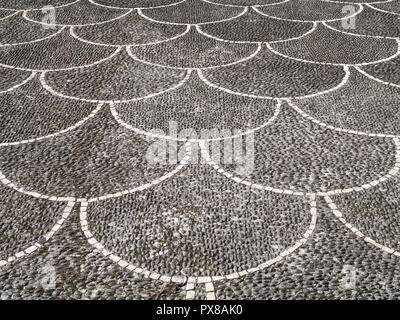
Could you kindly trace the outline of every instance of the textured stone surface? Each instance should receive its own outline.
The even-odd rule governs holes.
[[[400,299],[400,218],[399,213],[400,127],[399,0],[376,3],[366,0],[325,1],[321,0],[78,0],[1,0],[0,11],[0,299],[312,299]],[[52,21],[42,7],[54,6],[54,25],[47,24]],[[347,28],[349,21],[342,18],[352,12],[354,28]]]

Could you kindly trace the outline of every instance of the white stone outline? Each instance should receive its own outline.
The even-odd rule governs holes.
[[[94,110],[92,110],[90,114],[75,124],[69,127],[57,132],[47,135],[35,138],[24,140],[14,142],[10,142],[0,143],[0,147],[4,147],[13,146],[31,143],[38,142],[40,141],[49,139],[57,136],[71,131],[80,127],[81,126],[90,119],[94,117],[101,109],[104,104],[100,103]]]
[[[301,196],[314,197],[335,195],[339,194],[356,192],[369,189],[397,175],[400,169],[400,142],[398,138],[393,138],[393,141],[395,148],[396,161],[392,169],[386,174],[378,179],[365,183],[360,186],[351,187],[344,189],[336,189],[328,191],[309,192],[287,189],[275,188],[257,183],[250,182],[236,175],[230,173],[214,162],[210,156],[206,145],[202,142],[199,143],[202,156],[206,163],[212,167],[216,171],[234,182],[248,186],[251,188],[282,194],[297,196]]]
[[[372,4],[387,3],[395,1],[395,0],[378,1],[372,2],[354,2],[344,1],[326,0],[322,0],[320,1],[327,2],[343,4]]]
[[[381,244],[377,243],[376,241],[360,232],[354,225],[348,222],[347,221],[343,216],[342,212],[339,211],[336,206],[332,199],[328,196],[325,196],[324,199],[327,204],[336,218],[348,229],[354,234],[366,242],[372,245],[389,254],[391,254],[397,257],[400,257],[400,252]]]
[[[63,211],[61,219],[59,219],[49,232],[47,232],[43,237],[47,240],[44,242],[46,242],[51,239],[56,232],[60,229],[71,213],[74,206],[75,206],[75,202],[68,202],[65,207]],[[4,267],[5,266],[18,259],[30,254],[38,249],[44,245],[37,242],[34,243],[34,244],[20,251],[15,253],[4,260],[0,260],[0,268]]]
[[[363,11],[363,7],[362,4],[359,4],[359,11],[356,11],[354,14],[347,16],[339,18],[323,20],[302,20],[292,19],[282,18],[274,16],[271,16],[257,9],[258,8],[254,6],[252,7],[254,11],[255,11],[259,14],[265,16],[269,18],[285,21],[310,23],[315,22],[321,22],[319,23],[326,22],[330,22],[337,21],[354,17],[361,13]]]
[[[122,47],[118,47],[112,54],[107,57],[104,58],[87,65],[76,66],[64,68],[52,69],[34,69],[17,67],[0,63],[0,67],[24,71],[34,72],[41,73],[51,72],[64,71],[79,69],[84,68],[88,68],[107,61],[111,59],[121,51]]]
[[[58,92],[49,85],[47,83],[45,79],[46,72],[42,72],[40,77],[40,81],[43,88],[47,91],[54,95],[64,98],[86,102],[95,103],[127,103],[135,101],[142,100],[157,96],[178,88],[182,86],[189,78],[192,70],[187,70],[186,76],[177,84],[169,88],[162,90],[158,92],[152,93],[145,96],[139,97],[123,100],[103,100],[89,99],[71,96]]]
[[[146,43],[140,44],[136,44],[118,45],[102,43],[90,41],[83,38],[82,38],[75,33],[74,28],[75,27],[71,27],[70,32],[71,35],[78,40],[85,43],[93,45],[111,47],[136,47],[159,44],[177,39],[181,37],[182,37],[188,33],[190,29],[190,25],[187,25],[187,26],[186,30],[182,33],[170,38],[153,42]]]
[[[350,32],[345,32],[341,30],[337,29],[332,26],[329,25],[324,22],[322,22],[323,25],[329,29],[343,34],[352,36],[368,38],[379,39],[395,40],[399,43],[398,44],[400,43],[399,41],[400,37],[379,36],[369,35],[352,33]]]
[[[211,82],[201,73],[200,77],[203,82],[209,86],[228,93],[252,98],[256,98],[274,100],[300,99],[304,99],[319,96],[336,90],[342,87],[349,80],[350,72],[347,66],[342,66],[345,74],[340,83],[334,87],[326,90],[321,91],[311,94],[303,96],[291,97],[281,97],[263,96],[244,93],[239,92],[228,89],[224,87],[219,86]]]
[[[137,128],[136,128],[122,120],[119,115],[114,105],[110,103],[110,109],[113,116],[116,122],[120,125],[131,131],[135,132],[136,134],[148,136],[152,138],[183,142],[191,142],[189,143],[200,142],[217,141],[221,141],[235,138],[247,135],[262,129],[270,125],[275,121],[279,114],[281,110],[281,101],[278,100],[275,106],[275,110],[273,115],[268,120],[268,121],[259,126],[245,132],[225,137],[218,138],[198,139],[194,139],[176,138],[166,135],[162,135],[156,134]]]
[[[2,21],[12,17],[16,15],[22,11],[17,11],[15,12],[14,12],[11,14],[2,18],[0,18],[0,21]]]
[[[365,71],[360,68],[356,66],[354,68],[359,72],[370,79],[382,84],[391,86],[395,87],[400,88],[400,85],[398,84],[393,83],[382,80],[371,75]]]
[[[246,7],[244,7],[243,11],[237,15],[232,17],[215,21],[206,22],[194,23],[181,23],[162,21],[156,20],[145,15],[142,11],[142,9],[137,9],[140,16],[152,22],[161,24],[174,25],[187,25],[194,26],[201,25],[210,24],[228,21],[236,19],[245,14],[248,10],[248,8]]]
[[[35,77],[36,73],[37,72],[32,72],[30,76],[25,79],[20,83],[13,86],[5,90],[1,91],[0,90],[0,94],[3,94],[8,93],[22,86],[30,81]],[[0,145],[1,147],[1,143]]]
[[[366,3],[365,5],[371,8],[371,9],[375,9],[374,10],[389,14],[398,15],[400,15],[400,13],[393,12],[389,11],[374,7],[373,5]],[[391,2],[393,1],[388,1]]]
[[[361,131],[354,130],[341,128],[330,125],[327,124],[313,117],[302,110],[290,100],[285,101],[297,112],[303,117],[306,119],[315,123],[322,127],[338,132],[348,133],[358,135],[371,137],[388,138],[394,138],[398,137],[397,135],[389,134],[373,133],[369,133]]]
[[[120,19],[125,16],[131,13],[134,9],[132,9],[115,18],[110,19],[110,20],[93,23],[83,24],[51,24],[45,23],[47,22],[33,20],[33,19],[28,17],[27,14],[28,11],[24,11],[23,14],[23,18],[28,21],[34,23],[42,25],[50,26],[67,27],[79,27],[90,26],[99,25],[114,21]]]
[[[130,9],[151,9],[162,8],[166,7],[173,6],[186,2],[186,0],[182,0],[175,3],[170,4],[151,7],[119,7],[106,5],[100,4],[96,2],[93,0],[89,0],[89,2],[95,5],[102,7],[113,9],[121,9],[125,10]]]
[[[33,40],[21,42],[17,43],[5,44],[0,43],[0,47],[6,47],[13,46],[30,44],[47,40],[52,38],[58,35],[63,31],[64,31],[66,27],[61,27],[60,29],[53,33],[48,36],[41,38]]]
[[[315,197],[311,196],[309,198],[311,218],[310,224],[307,230],[304,234],[302,238],[293,245],[283,251],[277,256],[255,267],[241,271],[222,276],[201,276],[189,277],[187,281],[189,283],[205,284],[214,281],[229,280],[245,276],[247,274],[260,271],[280,261],[306,243],[314,231],[317,221],[318,216],[317,211]],[[88,228],[87,213],[88,202],[81,202],[80,216],[81,228],[89,244],[97,250],[104,256],[108,258],[123,268],[145,276],[143,277],[162,281],[167,283],[171,282],[176,283],[181,283],[181,276],[175,276],[163,275],[134,265],[122,259],[122,258],[108,250],[99,242],[96,239]]]
[[[210,4],[223,6],[230,7],[237,7],[241,8],[246,7],[253,7],[270,6],[277,5],[285,3],[290,1],[292,0],[284,0],[281,2],[269,4],[257,5],[240,5],[226,4],[216,3],[209,0],[200,0],[202,1]]]
[[[337,63],[323,62],[307,60],[300,58],[292,57],[285,54],[281,53],[273,48],[271,46],[269,43],[265,43],[269,50],[275,54],[285,58],[293,60],[307,63],[324,65],[339,66],[362,66],[381,63],[382,62],[388,61],[397,57],[400,55],[400,39],[398,38],[391,39],[387,38],[384,38],[390,41],[395,40],[397,43],[397,52],[390,56],[389,57],[378,60],[367,62],[353,64],[343,63]],[[353,35],[336,30],[335,28],[335,30],[341,33],[343,33],[349,36]],[[378,39],[382,40],[382,37]],[[363,37],[367,37],[367,36],[361,36]],[[330,26],[327,28],[331,28]],[[369,36],[368,37],[372,37],[373,36]]]
[[[0,7],[0,10],[19,11],[17,12],[28,11],[40,11],[44,8],[40,8],[20,9],[13,9]],[[55,9],[71,5],[76,3],[82,0],[77,0],[70,3],[65,4],[57,6],[53,6]]]
[[[198,26],[197,31],[201,34],[207,37],[218,41],[230,43],[243,44],[247,43],[252,44],[260,44],[269,42],[270,43],[277,43],[289,41],[299,39],[306,36],[311,33],[315,31],[317,25],[318,24],[314,23],[311,29],[307,31],[303,34],[299,36],[291,38],[281,40],[267,41],[240,41],[228,40],[216,37],[205,32],[206,31],[201,30],[200,26]]]
[[[173,69],[178,70],[188,70],[201,69],[203,70],[208,69],[212,69],[229,66],[233,65],[238,64],[251,59],[257,55],[261,50],[261,43],[251,43],[258,46],[257,47],[256,49],[253,53],[248,56],[236,61],[225,64],[223,64],[215,66],[199,67],[176,67],[155,63],[140,59],[134,55],[131,51],[129,46],[125,48],[128,54],[132,59],[141,63],[146,64],[157,67]],[[196,30],[198,28],[197,24],[196,26]]]

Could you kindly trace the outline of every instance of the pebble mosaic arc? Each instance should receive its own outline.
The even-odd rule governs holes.
[[[3,299],[400,299],[400,23],[400,0],[377,1],[351,0],[0,0],[0,294]],[[211,154],[212,142],[234,137],[202,139],[176,138],[167,131],[172,120],[178,124],[178,130],[195,129],[241,130],[243,138],[254,136],[254,171],[238,173],[234,165],[215,162]],[[177,164],[149,165],[146,152],[157,142],[169,142],[184,153]],[[43,6],[54,6],[55,23],[44,19]],[[343,28],[350,17],[354,22],[354,29]],[[349,5],[355,10],[350,16],[344,7]],[[193,162],[196,151],[200,161]]]

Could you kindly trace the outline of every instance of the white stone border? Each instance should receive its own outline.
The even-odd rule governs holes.
[[[1,63],[0,62],[0,67],[4,67],[5,68],[18,70],[25,71],[42,73],[51,72],[63,71],[74,70],[84,68],[88,68],[107,61],[111,59],[121,51],[122,47],[118,47],[112,54],[107,57],[86,65],[76,66],[64,68],[50,69],[37,69],[25,68],[8,65]]]
[[[146,99],[161,95],[168,92],[176,89],[180,87],[189,79],[192,70],[188,70],[186,75],[184,79],[177,84],[167,89],[162,90],[158,92],[152,93],[146,96],[138,97],[133,98],[124,100],[101,100],[81,98],[67,95],[56,91],[49,85],[47,83],[45,79],[46,72],[41,73],[40,80],[41,84],[44,89],[52,94],[62,98],[64,98],[81,101],[85,102],[96,103],[117,103],[115,104],[123,103],[127,103]]]
[[[0,18],[0,21],[2,21],[12,17],[16,15],[22,11],[17,11],[15,12],[14,12],[11,14],[2,18]]]
[[[202,1],[210,4],[222,6],[231,7],[236,7],[240,8],[247,7],[257,7],[270,6],[282,4],[288,2],[292,0],[284,0],[281,2],[274,3],[270,4],[254,5],[241,5],[225,4],[213,2],[210,0],[200,0]]]
[[[351,64],[347,63],[337,63],[323,62],[317,61],[307,60],[286,55],[272,48],[269,43],[266,43],[267,46],[269,50],[275,54],[283,57],[289,59],[293,60],[307,63],[324,65],[339,66],[362,66],[381,63],[382,62],[388,61],[397,57],[400,55],[400,39],[390,39],[386,38],[386,40],[391,41],[395,40],[397,43],[397,52],[391,56],[379,60],[367,62]],[[346,33],[333,29],[341,33],[343,33],[349,36],[351,36],[351,34]],[[330,26],[326,25],[328,28],[332,29]],[[379,38],[379,40],[384,40],[381,38]],[[366,36],[361,36],[364,37],[368,37]]]
[[[147,43],[139,44],[122,44],[118,45],[110,44],[95,42],[84,39],[77,35],[73,29],[75,27],[71,27],[70,32],[71,35],[78,40],[85,43],[93,45],[111,47],[138,47],[143,46],[160,44],[162,43],[171,41],[179,38],[182,37],[188,33],[190,29],[190,25],[187,25],[187,26],[186,30],[182,33],[170,38],[162,40]]]
[[[54,33],[50,35],[43,38],[37,39],[34,40],[17,43],[5,44],[0,43],[0,47],[5,47],[23,45],[30,44],[39,42],[47,40],[52,38],[58,35],[64,30],[65,30],[65,27],[62,27]]]
[[[309,197],[310,201],[311,222],[307,230],[299,241],[282,252],[276,257],[265,262],[253,268],[247,269],[237,273],[234,273],[222,276],[204,276],[188,277],[188,284],[192,283],[205,284],[215,281],[228,280],[238,278],[250,273],[258,272],[280,261],[306,243],[306,242],[312,234],[316,225],[318,216],[317,211],[315,197]],[[181,276],[162,275],[129,263],[105,248],[93,235],[89,229],[88,225],[87,214],[88,202],[82,202],[81,205],[80,214],[81,228],[90,245],[100,252],[104,256],[116,263],[123,268],[144,276],[144,277],[169,283],[169,282],[180,283],[181,281]]]
[[[146,64],[157,67],[173,69],[178,70],[186,70],[201,69],[203,70],[208,69],[212,69],[229,66],[241,63],[251,59],[257,55],[260,52],[261,48],[261,43],[252,43],[257,46],[256,50],[250,55],[239,60],[225,64],[213,66],[201,67],[176,67],[155,63],[140,59],[133,54],[130,49],[130,47],[126,47],[127,52],[130,57],[134,60],[144,64]],[[197,24],[196,26],[196,30],[198,28]]]
[[[219,141],[231,139],[239,137],[244,136],[257,131],[270,125],[275,121],[279,114],[281,109],[281,101],[278,100],[276,104],[275,110],[273,115],[268,121],[257,127],[242,133],[230,136],[218,138],[198,139],[194,139],[176,138],[166,135],[161,135],[152,133],[148,131],[136,128],[122,120],[119,115],[118,112],[113,104],[110,104],[110,109],[113,116],[117,123],[122,126],[131,131],[135,132],[136,134],[148,136],[152,138],[183,142],[191,142],[189,143],[200,142]],[[200,70],[197,71],[200,72]]]
[[[41,21],[37,21],[27,16],[28,11],[24,11],[23,14],[23,18],[28,21],[34,23],[42,25],[60,27],[78,27],[91,26],[105,24],[122,18],[127,15],[131,13],[134,9],[131,9],[116,18],[113,18],[109,20],[99,22],[84,24],[51,24]]]
[[[338,85],[332,88],[307,95],[303,96],[291,97],[281,97],[263,96],[251,94],[243,93],[231,90],[221,86],[219,86],[211,82],[205,77],[203,73],[200,73],[199,75],[202,81],[209,86],[228,93],[247,97],[274,100],[300,99],[304,99],[319,96],[336,90],[342,87],[348,80],[350,74],[348,66],[342,66],[345,73],[344,77]]]
[[[186,0],[182,0],[175,3],[164,5],[157,6],[151,7],[128,7],[130,8],[124,7],[112,6],[100,4],[96,2],[93,0],[89,0],[89,2],[100,7],[102,7],[112,9],[120,9],[124,10],[135,9],[151,9],[162,8],[166,7],[173,6],[186,2]]]
[[[57,221],[50,231],[43,236],[45,238],[46,242],[51,239],[54,234],[59,230],[65,221],[69,216],[75,204],[75,202],[68,202],[62,213],[62,218]],[[23,257],[30,254],[38,249],[44,245],[37,242],[23,250],[20,251],[15,253],[4,260],[0,260],[0,268],[14,261],[19,258]]]
[[[238,18],[243,15],[248,11],[247,7],[244,7],[243,11],[237,15],[236,15],[232,17],[215,21],[204,22],[196,23],[180,23],[174,22],[162,21],[151,18],[147,16],[143,13],[142,9],[137,9],[140,16],[152,22],[161,24],[174,25],[201,25],[217,23],[233,20]]]
[[[20,83],[13,86],[5,90],[1,91],[0,90],[0,94],[3,94],[8,93],[22,86],[30,81],[35,77],[36,73],[37,72],[32,72],[30,76],[25,79]],[[1,147],[1,143],[0,145]]]
[[[356,66],[355,69],[363,75],[369,78],[370,79],[382,84],[395,87],[400,88],[400,85],[389,82],[384,81],[369,74],[360,68]]]
[[[369,133],[361,131],[354,130],[341,128],[330,125],[327,124],[311,116],[302,110],[290,100],[285,101],[297,112],[306,119],[315,123],[322,127],[338,132],[348,133],[358,135],[371,137],[388,138],[392,139],[398,137],[397,135],[388,134],[376,133]]]
[[[398,138],[394,138],[393,140],[396,152],[396,161],[392,169],[385,175],[377,179],[364,184],[360,186],[345,188],[347,189],[336,189],[328,191],[310,192],[299,191],[288,189],[275,188],[268,186],[248,181],[239,176],[229,173],[213,161],[209,155],[208,146],[203,142],[199,143],[202,156],[207,164],[211,166],[216,171],[234,182],[248,186],[255,189],[276,193],[297,196],[302,196],[311,197],[336,195],[339,194],[357,192],[369,189],[397,175],[400,168],[400,142]]]
[[[362,233],[354,226],[350,223],[347,222],[344,218],[342,212],[340,212],[337,208],[335,204],[329,196],[325,196],[324,198],[325,200],[332,212],[339,221],[347,228],[353,233],[359,237],[363,240],[372,245],[389,254],[391,254],[397,257],[400,257],[400,252],[386,246],[378,243],[371,238],[367,236]]]
[[[42,8],[20,9],[13,9],[0,7],[0,10],[19,11],[17,12],[28,11],[41,11],[42,9]],[[78,2],[82,1],[81,0],[77,0],[70,3],[65,4],[57,6],[52,6],[56,9],[59,8],[64,7],[75,4]]]
[[[400,15],[400,13],[397,13],[389,11],[374,7],[374,6],[370,4],[366,4],[366,6],[370,7],[370,8],[375,10],[378,11],[389,14],[398,15]]]
[[[304,23],[308,23],[321,22],[319,23],[326,22],[330,22],[337,21],[354,17],[361,13],[363,11],[363,7],[362,4],[359,4],[359,10],[354,13],[354,14],[347,16],[339,18],[323,20],[301,20],[282,18],[274,16],[271,16],[261,11],[255,6],[252,7],[254,11],[255,11],[259,14],[267,17],[272,19],[276,19],[278,20]]]
[[[387,3],[395,1],[396,0],[386,0],[382,1],[368,2],[367,1],[361,2],[354,2],[346,1],[328,0],[322,0],[320,1],[327,2],[343,4],[355,4],[353,5],[362,4],[372,4]]]
[[[69,132],[81,126],[90,119],[94,117],[100,110],[102,108],[103,104],[98,104],[98,105],[89,115],[78,122],[72,126],[52,134],[47,135],[35,138],[19,141],[14,142],[10,142],[0,143],[0,147],[4,147],[13,146],[37,142],[55,137],[62,134]]]

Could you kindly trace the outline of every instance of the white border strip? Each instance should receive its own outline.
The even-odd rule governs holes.
[[[30,81],[35,77],[36,73],[37,72],[32,72],[31,75],[24,80],[20,83],[8,89],[1,91],[0,90],[0,94],[8,93],[22,86]],[[0,145],[1,147],[1,143]]]
[[[151,7],[128,7],[130,8],[124,7],[119,7],[106,5],[100,4],[96,2],[93,0],[89,0],[89,2],[100,7],[102,7],[112,9],[120,9],[124,10],[135,9],[151,9],[162,8],[172,6],[174,6],[185,2],[187,0],[182,0],[175,3],[164,5],[157,6]]]

